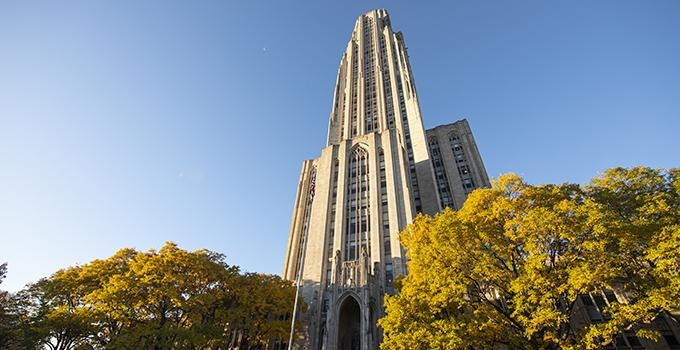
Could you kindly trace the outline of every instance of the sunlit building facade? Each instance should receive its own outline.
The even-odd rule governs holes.
[[[393,32],[386,10],[373,10],[359,17],[340,62],[329,123],[327,144],[318,158],[303,161],[293,214],[283,271],[283,278],[302,281],[300,292],[309,307],[300,317],[304,327],[302,336],[296,340],[297,347],[308,349],[377,349],[382,337],[376,323],[382,315],[384,293],[389,292],[396,276],[406,274],[405,254],[399,243],[398,234],[420,212],[433,215],[446,207],[460,208],[472,189],[489,185],[489,181],[468,123],[464,120],[428,130],[424,130],[418,99],[403,35]]]

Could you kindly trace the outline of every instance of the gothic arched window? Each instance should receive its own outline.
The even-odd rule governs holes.
[[[358,259],[363,248],[368,254],[368,233],[370,229],[369,201],[368,160],[368,155],[365,149],[357,146],[350,154],[349,169],[348,173],[346,203],[346,231],[344,237],[344,260],[349,261]]]

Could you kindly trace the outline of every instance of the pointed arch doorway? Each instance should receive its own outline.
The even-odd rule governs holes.
[[[339,314],[338,327],[338,345],[337,350],[359,350],[361,347],[360,340],[361,318],[361,309],[356,299],[349,295],[342,303]]]

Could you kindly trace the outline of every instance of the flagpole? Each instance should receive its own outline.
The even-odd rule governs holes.
[[[294,333],[294,329],[297,310],[299,297],[299,293],[301,281],[302,267],[302,263],[304,260],[305,252],[304,248],[303,250],[300,258],[300,262],[298,270],[298,276],[296,281],[296,285],[295,302],[291,322],[291,328],[289,340],[288,345],[288,350],[292,350],[292,345]],[[304,247],[306,243],[306,236],[307,238],[306,231],[303,235],[303,243],[302,247]]]

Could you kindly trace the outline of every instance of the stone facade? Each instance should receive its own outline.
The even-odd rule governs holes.
[[[398,233],[410,223],[417,213],[435,214],[447,205],[458,209],[472,188],[488,186],[488,178],[468,124],[465,120],[426,131],[423,126],[418,99],[403,36],[392,31],[389,17],[385,10],[373,10],[359,17],[340,64],[329,123],[328,142],[318,158],[303,162],[293,214],[283,271],[284,278],[300,282],[300,294],[308,304],[308,311],[300,316],[304,326],[304,333],[295,344],[300,349],[377,349],[382,336],[375,323],[382,315],[384,293],[391,293],[394,277],[407,273],[404,252],[399,244]],[[433,143],[438,143],[437,160],[430,157]],[[451,199],[443,202],[441,196],[451,193]]]
[[[467,120],[463,119],[452,124],[442,125],[426,131],[429,154],[433,169],[435,182],[439,197],[430,197],[429,200],[439,200],[439,208],[450,207],[459,209],[467,197],[476,187],[490,187],[490,183],[483,163]]]
[[[404,253],[399,243],[398,233],[411,223],[417,213],[435,214],[446,207],[461,208],[468,194],[476,188],[489,186],[489,180],[469,125],[465,119],[428,130],[424,129],[417,95],[403,35],[392,31],[389,17],[385,10],[373,10],[359,17],[340,63],[329,124],[328,141],[319,158],[303,161],[282,275],[300,284],[300,293],[309,309],[299,317],[303,325],[302,335],[294,342],[297,349],[362,350],[379,349],[382,334],[376,324],[382,315],[384,294],[392,292],[394,277],[408,273]],[[664,315],[656,319],[650,327],[660,332],[662,339],[652,342],[637,338],[632,331],[617,336],[605,349],[680,349],[679,330],[675,320]],[[580,296],[570,324],[573,329],[579,329],[608,317],[602,310],[612,301],[626,302],[624,294],[603,291]]]
[[[680,342],[678,337],[680,330],[677,320],[679,316],[676,311],[674,316],[666,314],[660,314],[651,323],[644,326],[644,328],[657,331],[661,337],[656,341],[649,340],[637,337],[635,333],[642,327],[634,327],[625,332],[616,335],[612,341],[602,348],[606,350],[643,350],[680,350]],[[626,292],[621,290],[600,290],[587,294],[579,295],[574,305],[573,312],[570,318],[570,327],[574,330],[581,330],[591,324],[611,321],[611,316],[605,311],[613,302],[624,303],[630,302]]]

